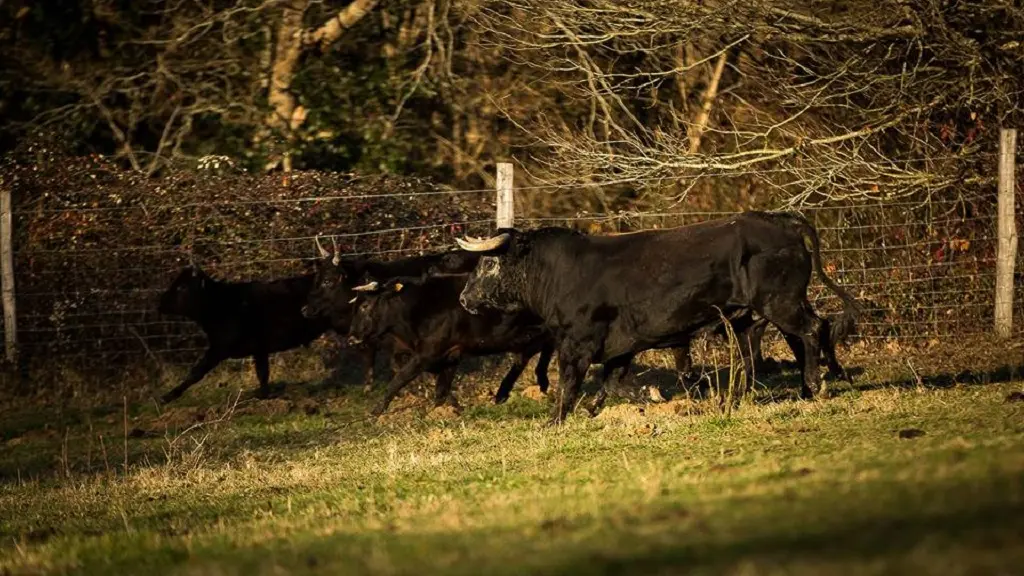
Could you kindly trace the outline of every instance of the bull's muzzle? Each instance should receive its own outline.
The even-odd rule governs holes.
[[[459,301],[461,306],[469,313],[475,315],[479,313],[476,307],[469,304],[466,299],[464,295],[460,294]]]
[[[363,343],[362,339],[352,335],[349,335],[346,340],[347,346],[357,346]]]

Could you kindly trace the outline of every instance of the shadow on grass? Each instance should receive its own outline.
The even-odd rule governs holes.
[[[820,530],[768,532],[726,542],[691,544],[684,543],[641,546],[637,552],[585,552],[560,559],[557,564],[534,573],[557,574],[588,574],[661,573],[684,566],[690,571],[702,569],[714,572],[750,562],[777,565],[793,563],[851,562],[866,567],[872,560],[905,561],[914,547],[927,540],[933,548],[941,543],[973,548],[1009,548],[1021,546],[1016,536],[1024,526],[1024,503],[1012,503],[992,503],[975,509],[892,518],[871,518],[843,524],[837,523]]]
[[[883,567],[890,573],[1010,573],[1024,553],[1019,535],[1024,528],[1024,502],[1021,498],[1024,470],[1001,472],[978,482],[960,481],[894,490],[889,481],[858,485],[850,494],[830,492],[828,487],[805,486],[804,492],[790,497],[774,494],[734,497],[711,508],[690,510],[688,501],[675,499],[634,507],[609,503],[608,511],[567,517],[555,515],[535,524],[512,523],[490,528],[397,531],[393,528],[304,532],[248,545],[191,542],[185,555],[176,544],[149,551],[146,546],[125,546],[116,559],[97,555],[91,562],[119,572],[139,571],[146,564],[189,562],[193,567],[214,564],[242,574],[270,562],[289,573],[376,573],[384,561],[390,573],[445,574],[637,574],[718,573],[759,573],[801,566],[825,574],[830,563],[850,574]],[[991,564],[993,558],[975,553],[984,550],[995,551],[997,566]]]

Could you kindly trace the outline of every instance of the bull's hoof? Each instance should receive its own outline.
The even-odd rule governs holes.
[[[387,403],[377,403],[370,411],[370,416],[378,417],[385,413],[387,409]]]
[[[811,388],[806,385],[801,386],[800,398],[804,400],[810,400],[815,398],[815,392]]]

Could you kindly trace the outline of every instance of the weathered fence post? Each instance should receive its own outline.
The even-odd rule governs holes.
[[[12,214],[12,197],[10,188],[0,181],[0,262],[0,286],[2,286],[2,302],[4,323],[6,360],[15,365],[17,357],[17,340],[14,275],[12,238],[13,219]]]
[[[1016,129],[1000,129],[1000,135],[998,181],[997,249],[995,307],[995,329],[997,337],[1008,338],[1012,333],[1012,322],[1014,283],[1014,270],[1017,251],[1017,235],[1015,223],[1015,209],[1014,205],[1015,181]]]
[[[497,163],[496,186],[497,198],[496,196],[497,211],[496,220],[497,228],[512,228],[514,225],[514,203],[513,180],[514,171],[512,163],[506,162]]]

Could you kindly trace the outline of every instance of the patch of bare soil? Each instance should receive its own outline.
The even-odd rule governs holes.
[[[426,416],[426,420],[437,421],[447,421],[457,419],[460,415],[461,411],[455,407],[448,404],[436,407],[429,411]]]
[[[633,404],[618,404],[613,406],[606,406],[600,411],[596,417],[597,419],[612,420],[633,420],[644,417],[644,411],[643,407]]]
[[[396,424],[407,423],[415,420],[422,411],[428,408],[430,403],[425,399],[417,395],[411,394],[405,394],[393,400],[385,413],[378,417],[377,421],[381,424]]]
[[[650,404],[645,407],[646,413],[652,415],[663,415],[690,416],[703,413],[706,409],[706,404],[689,398],[680,398],[660,403]]]
[[[524,388],[521,394],[524,397],[536,401],[543,401],[547,399],[547,394],[541,391],[540,386],[535,385]]]
[[[249,401],[236,410],[235,414],[240,415],[277,416],[283,415],[288,413],[293,409],[295,402],[282,398],[272,398],[270,399]]]
[[[194,424],[205,421],[207,416],[207,408],[192,406],[184,406],[182,407],[167,407],[156,417],[150,423],[150,428],[158,428],[179,429],[186,428]]]

